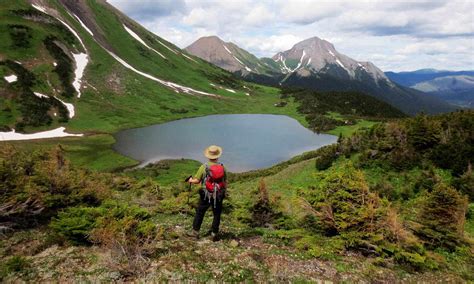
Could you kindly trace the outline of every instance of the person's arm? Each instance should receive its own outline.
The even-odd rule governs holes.
[[[201,165],[201,166],[198,170],[194,177],[192,177],[187,181],[191,184],[197,184],[201,183],[202,177],[203,179],[205,169],[205,165]]]

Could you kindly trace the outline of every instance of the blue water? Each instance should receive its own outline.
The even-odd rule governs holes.
[[[289,117],[280,115],[246,114],[236,114],[234,115],[215,115],[174,121],[142,128],[124,130],[115,135],[116,143],[113,148],[120,153],[140,161],[144,164],[165,159],[174,159],[187,158],[205,162],[203,151],[207,146],[214,144],[223,147],[223,154],[220,160],[231,172],[240,172],[269,167],[306,151],[312,150],[337,142],[337,137],[332,135],[314,133],[304,127],[295,120]]]

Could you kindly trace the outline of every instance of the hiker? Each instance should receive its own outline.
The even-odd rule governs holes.
[[[225,196],[226,184],[226,170],[222,163],[219,163],[218,160],[222,153],[222,148],[213,144],[204,150],[204,154],[209,160],[206,164],[201,165],[194,177],[189,178],[188,181],[191,184],[201,184],[202,186],[199,191],[200,198],[193,224],[193,229],[190,235],[199,239],[199,231],[204,218],[204,216],[208,208],[211,207],[213,212],[213,219],[211,231],[211,236],[214,241],[218,240],[218,236],[223,200]]]

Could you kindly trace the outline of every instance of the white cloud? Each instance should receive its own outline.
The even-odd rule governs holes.
[[[329,18],[341,13],[344,8],[343,1],[322,1],[300,0],[295,0],[293,1],[280,1],[279,11],[283,19],[294,23],[303,24],[309,24],[325,18]],[[347,3],[349,6],[353,4]]]
[[[252,26],[260,26],[264,27],[266,25],[270,22],[276,20],[275,15],[272,11],[269,10],[266,6],[262,5],[259,5],[255,7],[244,17],[244,23],[249,25]]]
[[[283,34],[281,35],[262,36],[254,37],[250,36],[241,38],[239,41],[240,46],[247,50],[251,50],[258,56],[271,56],[281,51],[287,50],[291,48],[294,44],[305,39],[304,37],[301,37],[290,34]]]

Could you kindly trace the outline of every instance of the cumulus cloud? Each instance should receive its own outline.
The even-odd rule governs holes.
[[[473,51],[474,47],[474,2],[470,0],[358,0],[264,0],[260,1],[244,0],[107,0],[157,34],[183,48],[202,36],[216,35],[227,41],[233,42],[258,56],[272,56],[276,53],[290,48],[299,41],[314,36],[318,36],[332,42],[339,51],[360,61],[372,61],[384,70],[408,70],[427,67],[445,69],[474,69]]]

